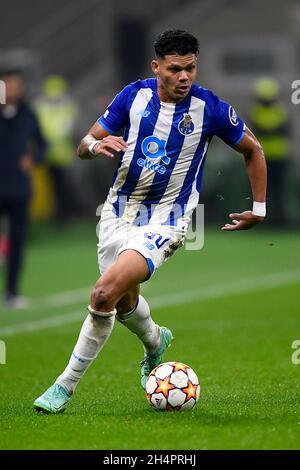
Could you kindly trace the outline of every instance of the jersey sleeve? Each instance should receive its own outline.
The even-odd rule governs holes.
[[[231,105],[224,101],[218,99],[212,115],[212,134],[216,135],[222,139],[225,143],[231,146],[240,143],[245,133],[246,126],[242,119],[237,115],[234,109]]]
[[[131,91],[131,85],[127,85],[119,94],[118,93],[109,105],[103,115],[99,117],[98,122],[102,127],[110,133],[115,133],[125,126],[128,120],[129,115],[128,104],[128,98]]]

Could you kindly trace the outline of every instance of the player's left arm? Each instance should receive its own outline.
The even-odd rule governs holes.
[[[77,150],[77,154],[80,158],[84,160],[88,159],[89,160],[98,156],[105,156],[113,158],[117,152],[126,151],[127,145],[123,138],[119,136],[110,135],[108,131],[102,127],[100,123],[97,120],[90,129],[85,137],[81,141],[79,145]],[[93,153],[91,153],[91,146],[93,150]]]
[[[105,112],[94,124],[90,129],[85,137],[81,141],[76,152],[81,159],[90,159],[99,156],[113,157],[120,152],[126,152],[128,146],[122,137],[113,135],[123,128],[129,120],[129,110],[127,102],[133,87],[131,84],[125,87],[112,101],[108,106]]]
[[[225,224],[222,228],[222,230],[230,231],[241,230],[247,230],[251,228],[264,220],[263,210],[260,212],[266,200],[267,176],[267,167],[263,149],[261,145],[252,132],[246,127],[246,131],[240,143],[231,146],[237,151],[243,154],[244,156],[248,177],[251,185],[253,200],[256,204],[252,211],[250,210],[239,213],[234,213],[228,215],[233,223]]]

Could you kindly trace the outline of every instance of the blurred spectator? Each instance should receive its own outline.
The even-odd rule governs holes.
[[[0,77],[6,84],[6,104],[0,105],[0,217],[6,216],[9,224],[8,239],[8,250],[6,268],[5,299],[5,307],[10,308],[22,308],[26,306],[26,299],[19,295],[19,277],[22,265],[26,229],[28,218],[28,207],[31,194],[31,180],[30,175],[34,162],[42,162],[46,148],[46,144],[41,132],[35,115],[24,99],[24,83],[20,72],[11,71],[3,73]]]
[[[255,82],[254,93],[255,91],[254,102],[250,111],[250,122],[252,130],[262,145],[264,150],[268,165],[268,195],[267,199],[268,209],[268,219],[271,224],[278,226],[284,225],[286,214],[284,204],[284,183],[286,168],[290,151],[289,137],[290,127],[288,113],[284,105],[280,103],[279,86],[275,80],[270,78],[260,78]]]
[[[63,77],[56,75],[52,75],[45,79],[42,87],[43,93],[36,102],[36,110],[43,133],[47,141],[48,147],[46,158],[49,171],[52,180],[55,200],[55,221],[59,223],[64,222],[68,219],[71,214],[74,203],[74,191],[72,191],[69,169],[76,153],[75,146],[75,131],[78,114],[77,104],[73,98],[69,96],[67,82]]]

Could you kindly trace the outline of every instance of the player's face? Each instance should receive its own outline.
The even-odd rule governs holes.
[[[152,68],[158,79],[158,93],[161,101],[170,102],[177,102],[185,98],[189,92],[192,85],[196,77],[197,69],[197,57],[193,54],[182,56],[176,54],[172,55],[167,55],[163,58],[152,61]]]

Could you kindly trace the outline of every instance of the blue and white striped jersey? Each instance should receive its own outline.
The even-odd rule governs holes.
[[[159,222],[174,225],[187,221],[198,202],[204,163],[208,146],[215,134],[230,146],[240,142],[245,132],[245,125],[229,104],[221,100],[210,91],[194,84],[186,97],[180,103],[165,103],[160,101],[157,91],[157,79],[151,78],[129,84],[116,96],[98,121],[102,127],[112,134],[125,127],[124,139],[129,147],[125,153],[121,153],[121,158],[110,189],[107,201],[116,214],[131,223],[140,225]]]

